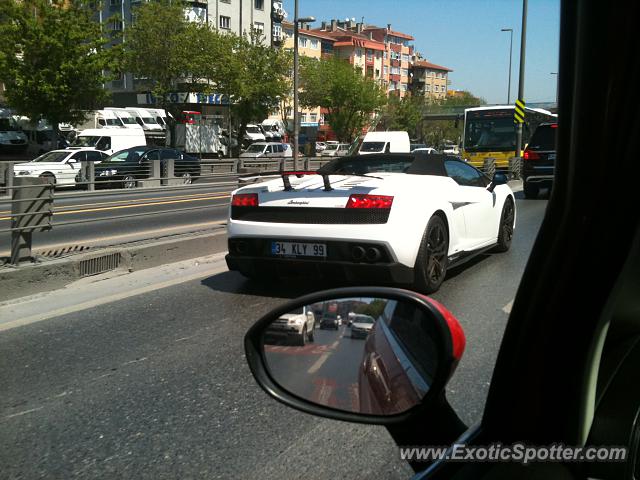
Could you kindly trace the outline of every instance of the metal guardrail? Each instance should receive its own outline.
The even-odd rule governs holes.
[[[83,162],[79,165],[65,166],[66,175],[46,175],[34,178],[26,175],[14,175],[13,164],[4,163],[4,171],[0,173],[0,192],[4,191],[11,196],[3,198],[11,207],[10,214],[0,215],[0,221],[10,221],[10,227],[4,228],[0,225],[0,233],[11,233],[11,257],[9,262],[14,265],[33,260],[31,248],[33,232],[72,225],[87,224],[104,221],[200,210],[210,208],[211,204],[195,206],[122,214],[116,216],[96,217],[62,221],[51,221],[55,215],[54,200],[111,195],[121,195],[126,192],[187,191],[211,182],[218,186],[237,188],[244,173],[249,176],[262,172],[276,172],[286,170],[315,170],[331,159],[302,158],[295,162],[291,159],[207,159],[194,163],[176,161],[172,159],[151,161],[128,169],[121,174],[114,165],[109,169],[92,162]],[[65,187],[85,190],[78,192],[64,192]],[[138,206],[143,207],[148,203],[143,200]],[[105,170],[117,170],[104,175]],[[116,187],[110,191],[107,187]],[[54,188],[57,192],[54,197]]]

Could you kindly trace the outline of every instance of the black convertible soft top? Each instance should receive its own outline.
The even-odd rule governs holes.
[[[326,164],[317,171],[318,174],[357,174],[362,175],[375,172],[396,172],[420,175],[447,176],[444,164],[446,159],[458,158],[440,154],[428,154],[424,152],[416,152],[414,153],[391,153],[360,155],[338,158]]]

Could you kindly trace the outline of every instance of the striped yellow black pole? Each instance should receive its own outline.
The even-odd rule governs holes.
[[[522,99],[517,99],[515,103],[514,118],[514,123],[524,123],[525,115],[525,103]]]

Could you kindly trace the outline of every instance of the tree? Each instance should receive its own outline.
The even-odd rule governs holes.
[[[356,308],[354,313],[365,314],[377,319],[381,316],[383,312],[386,307],[387,301],[383,299],[375,299],[370,303],[365,305],[361,305]]]
[[[397,96],[391,95],[382,113],[379,126],[385,130],[400,131],[407,131],[412,138],[420,135],[418,130],[421,123],[425,102],[424,98],[407,95],[401,99]]]
[[[337,58],[323,59],[303,58],[301,59],[300,80],[301,91],[300,98],[301,105],[308,107],[319,106],[327,110],[326,119],[339,140],[345,142],[351,142],[371,119],[371,114],[383,106],[386,100],[385,96],[380,86],[371,78],[363,76],[361,70],[355,68],[345,61]]]
[[[102,86],[109,79],[102,73],[113,66],[114,53],[105,47],[108,40],[101,34],[101,25],[92,19],[92,12],[88,7],[88,2],[81,0],[5,0],[0,2],[0,81],[5,84],[7,101],[10,106],[33,121],[45,119],[57,130],[59,123],[77,123],[84,119],[83,111],[101,107],[108,99],[108,93]]]
[[[130,72],[141,79],[141,84],[153,94],[159,107],[171,110],[172,105],[168,103],[167,94],[178,91],[182,87],[189,91],[208,91],[211,82],[203,81],[202,75],[208,70],[207,63],[217,61],[216,52],[218,36],[205,24],[188,21],[185,15],[184,4],[178,0],[159,0],[154,2],[146,2],[135,8],[134,13],[136,20],[128,30],[123,44],[124,58],[122,70]]]
[[[242,143],[247,124],[253,121],[263,121],[271,112],[277,108],[281,98],[287,95],[290,87],[287,78],[291,65],[291,56],[285,51],[273,48],[264,44],[262,36],[258,32],[254,31],[249,34],[239,36],[232,34],[222,34],[225,38],[226,46],[220,58],[209,75],[219,92],[229,95],[231,99],[231,109],[238,122],[238,145]]]
[[[419,127],[419,139],[428,145],[440,148],[447,142],[458,143],[461,139],[463,127],[462,121],[450,120],[437,120],[433,121],[423,121]],[[423,113],[451,113],[456,111],[463,113],[463,108],[478,106],[486,104],[485,100],[472,94],[468,90],[454,96],[448,96],[442,99],[437,99],[428,101],[424,104]]]

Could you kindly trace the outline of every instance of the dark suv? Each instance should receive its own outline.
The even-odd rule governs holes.
[[[540,188],[551,188],[553,181],[556,156],[556,141],[557,123],[544,123],[539,125],[534,132],[528,145],[525,149],[523,155],[523,165],[522,169],[523,177],[523,185],[524,193],[526,198],[537,198]]]
[[[115,153],[95,167],[95,180],[97,186],[113,186],[123,188],[135,188],[139,180],[149,179],[152,171],[151,162],[155,160],[160,160],[162,165],[161,172],[164,171],[164,161],[174,159],[174,176],[182,178],[183,183],[189,184],[200,175],[201,171],[199,159],[185,154],[175,149],[141,146],[123,150]]]

